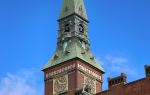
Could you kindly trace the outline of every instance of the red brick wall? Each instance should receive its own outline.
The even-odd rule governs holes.
[[[101,76],[102,74],[102,72],[98,70],[94,67],[93,67],[86,63],[80,60],[74,59],[75,60],[71,60],[60,64],[53,67],[49,68],[45,70],[44,70],[45,86],[45,95],[53,95],[53,81],[52,77],[51,79],[46,79],[46,74],[61,68],[72,64],[76,64],[76,68],[68,72],[66,72],[68,75],[68,88],[69,92],[68,90],[67,95],[75,95],[75,93],[77,89],[81,89],[83,85],[84,81],[84,75],[86,74],[77,69],[77,64],[80,64],[90,70]],[[102,81],[98,80],[97,80],[96,84],[96,88],[97,92],[101,92],[102,87],[101,84],[102,86]],[[61,75],[60,73],[59,75]]]
[[[76,79],[77,83],[76,85],[76,89],[81,89],[82,87],[82,85],[84,81],[84,75],[79,71],[77,71],[77,75]]]
[[[102,92],[102,82],[98,81],[96,83],[96,89],[97,93]]]
[[[53,95],[53,87],[52,89],[53,85],[53,81],[51,80],[47,81],[45,83],[45,95]]]
[[[76,80],[75,82],[76,78],[76,72],[74,71],[70,73],[69,73],[68,77],[69,75],[68,82],[69,83],[68,88],[69,90],[68,95],[74,95],[76,87]]]

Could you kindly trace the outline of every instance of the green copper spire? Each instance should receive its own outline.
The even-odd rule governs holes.
[[[84,1],[82,0],[63,0],[63,3],[60,15],[59,19],[62,19],[73,14],[76,14],[82,17],[87,20],[88,20],[85,7],[84,5]]]
[[[44,67],[43,70],[47,69],[48,68],[62,63],[69,60],[77,58],[81,60],[82,60],[88,64],[92,65],[93,66],[103,72],[104,72],[103,68],[100,65],[96,60],[90,50],[90,44],[88,36],[88,22],[83,0],[63,0],[63,4],[60,17],[58,21],[59,22],[58,39],[57,44],[57,48],[53,56],[52,57]]]
[[[62,49],[57,49],[55,53],[51,59],[49,60],[48,65],[47,63],[44,67],[44,69],[60,64],[61,64],[61,63],[66,61],[69,60],[76,58],[78,58],[86,62],[86,63],[91,65],[95,67],[96,68],[97,68],[103,72],[105,71],[103,69],[98,62],[94,57],[90,51],[88,50],[86,50],[80,46],[81,45],[75,42],[77,41],[72,41],[74,42],[68,42],[68,46],[67,46],[65,51],[61,50]]]

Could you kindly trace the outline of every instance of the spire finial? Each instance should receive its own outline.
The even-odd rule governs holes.
[[[60,15],[59,19],[62,19],[68,16],[75,14],[82,17],[83,18],[87,20],[88,20],[85,7],[84,2],[84,0],[63,0],[63,3]]]

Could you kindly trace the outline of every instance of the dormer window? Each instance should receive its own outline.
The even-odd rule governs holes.
[[[65,32],[70,32],[70,28],[69,24],[66,24],[65,27]]]
[[[79,24],[79,32],[84,33],[84,28],[82,24]]]

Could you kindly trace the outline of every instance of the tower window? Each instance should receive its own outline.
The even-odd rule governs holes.
[[[65,32],[70,32],[70,28],[69,24],[66,24],[65,27]]]
[[[84,33],[84,28],[82,24],[79,24],[79,32]]]

